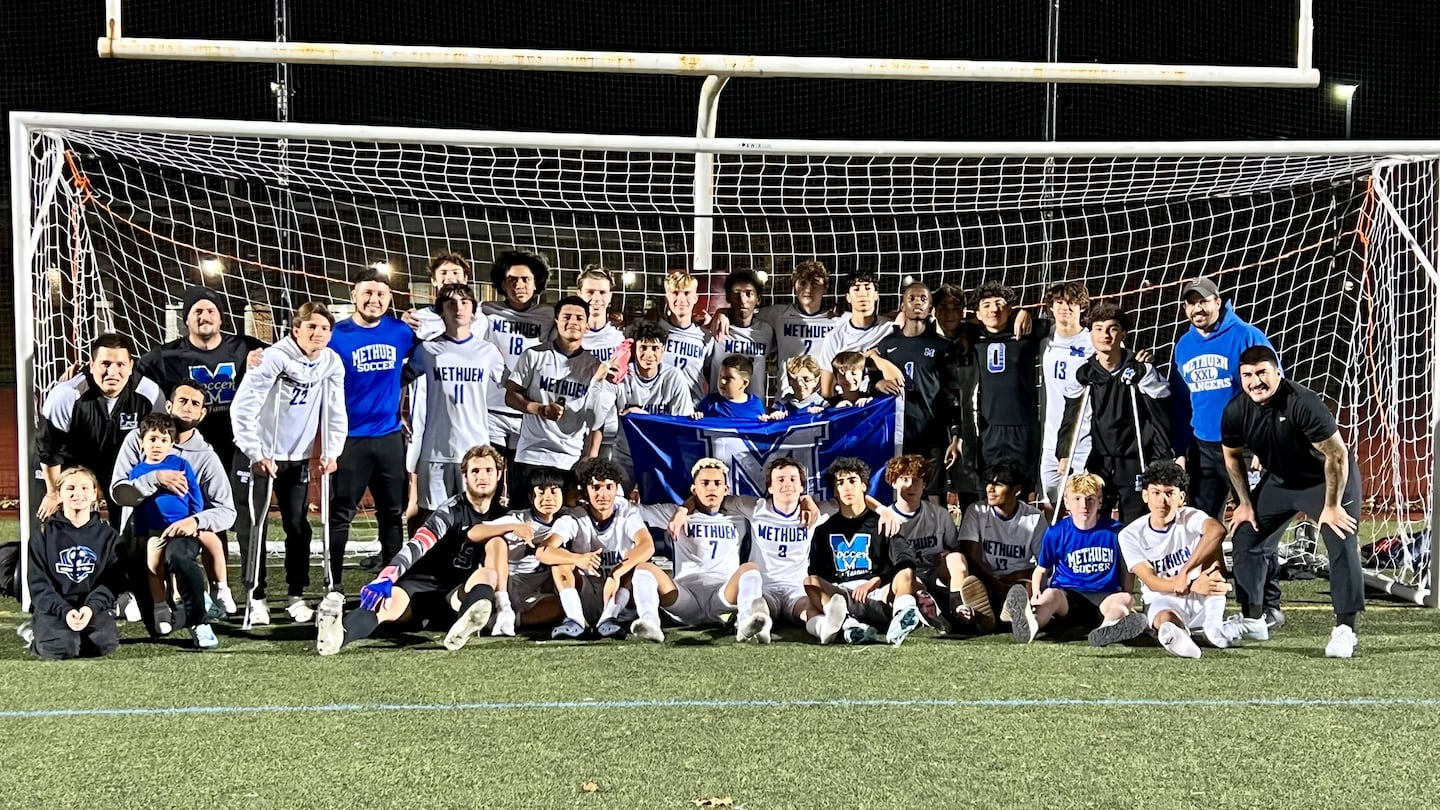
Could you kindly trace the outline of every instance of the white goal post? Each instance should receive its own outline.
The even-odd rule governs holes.
[[[857,268],[875,271],[890,296],[908,279],[973,288],[983,280],[1003,280],[1033,306],[1055,280],[1080,279],[1097,296],[1117,299],[1136,315],[1135,344],[1153,347],[1163,363],[1184,326],[1178,304],[1179,286],[1199,272],[1215,276],[1242,316],[1270,335],[1292,377],[1320,392],[1336,411],[1345,439],[1362,463],[1369,584],[1432,605],[1435,557],[1428,552],[1440,411],[1436,373],[1440,141],[1377,142],[971,143],[768,140],[496,132],[25,113],[10,118],[18,407],[23,478],[36,467],[30,452],[41,394],[76,362],[99,331],[125,330],[145,349],[176,333],[174,308],[185,285],[208,282],[256,329],[267,329],[308,297],[344,303],[352,270],[382,258],[394,266],[398,305],[424,298],[425,260],[438,249],[459,248],[482,266],[499,250],[523,246],[547,255],[554,266],[550,293],[571,286],[584,263],[600,262],[623,276],[616,303],[631,312],[656,301],[667,269],[694,269],[707,296],[726,269],[765,270],[772,301],[789,297],[788,272],[799,261],[819,256],[836,276]],[[21,488],[22,514],[34,514],[34,491]],[[223,276],[199,268],[206,258],[222,260]]]

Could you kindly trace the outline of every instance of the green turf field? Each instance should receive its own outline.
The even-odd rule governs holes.
[[[1211,807],[1426,806],[1433,798],[1436,729],[1440,724],[1440,617],[1430,610],[1375,600],[1362,622],[1360,655],[1349,662],[1322,658],[1330,621],[1324,581],[1287,584],[1288,625],[1270,642],[1179,661],[1155,646],[1098,649],[1046,639],[1018,648],[1006,636],[964,641],[934,639],[923,629],[901,647],[820,647],[793,629],[772,647],[738,646],[722,633],[672,631],[662,647],[634,641],[580,644],[482,638],[452,655],[429,633],[370,641],[323,660],[313,653],[312,629],[279,622],[250,634],[225,626],[219,652],[192,652],[176,640],[149,641],[132,625],[119,652],[108,660],[48,663],[26,658],[12,632],[21,619],[14,601],[0,601],[0,807],[274,807],[693,808],[697,800],[726,799],[743,808],[1118,807]]]

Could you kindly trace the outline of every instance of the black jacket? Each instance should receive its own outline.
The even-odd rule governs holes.
[[[1136,459],[1138,451],[1135,433],[1137,407],[1145,458],[1139,459],[1142,467],[1156,460],[1172,456],[1168,382],[1151,365],[1139,361],[1127,350],[1119,367],[1113,373],[1101,365],[1098,356],[1093,356],[1076,372],[1075,381],[1089,391],[1088,402],[1091,412],[1091,457],[1103,456]],[[1067,399],[1065,411],[1057,439],[1057,454],[1067,453],[1080,416],[1082,395]]]

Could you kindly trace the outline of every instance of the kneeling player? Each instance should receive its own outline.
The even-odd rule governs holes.
[[[960,543],[956,523],[948,509],[925,499],[926,488],[931,476],[930,464],[922,455],[908,454],[893,459],[886,465],[885,480],[894,489],[897,499],[892,511],[904,522],[898,534],[908,541],[915,559],[916,583],[915,597],[924,622],[944,634],[949,628],[943,611],[936,599],[937,594],[944,598],[950,587],[950,566],[946,565],[949,556],[960,557]]]
[[[861,460],[841,457],[826,472],[839,509],[814,529],[810,552],[809,574],[805,586],[813,612],[805,627],[825,645],[843,632],[846,643],[861,643],[875,639],[875,626],[888,621],[886,641],[897,646],[922,622],[914,595],[914,558],[905,538],[881,533],[879,516],[866,504],[870,471]]]
[[[1142,476],[1142,496],[1150,513],[1126,526],[1119,535],[1122,553],[1130,571],[1141,580],[1148,620],[1164,649],[1180,657],[1199,658],[1200,650],[1191,637],[1191,631],[1198,628],[1215,647],[1225,648],[1243,639],[1268,640],[1268,628],[1264,621],[1237,616],[1226,622],[1222,619],[1229,587],[1219,572],[1221,544],[1226,532],[1223,526],[1201,510],[1183,506],[1189,482],[1187,473],[1173,461],[1161,460],[1148,466]]]
[[[985,500],[968,506],[958,527],[963,555],[949,555],[945,560],[950,579],[952,616],[961,626],[971,626],[980,633],[992,633],[996,626],[995,605],[1000,603],[1012,585],[1029,583],[1046,527],[1044,516],[1034,507],[1019,500],[1026,487],[1026,476],[1015,464],[999,463],[986,470]],[[1011,620],[1003,612],[1000,619]],[[958,582],[960,593],[954,593]]]
[[[1145,616],[1133,612],[1132,577],[1123,565],[1119,545],[1120,522],[1100,514],[1105,482],[1092,472],[1066,478],[1063,495],[1067,515],[1045,532],[1028,592],[1023,584],[1013,585],[1005,598],[1015,642],[1030,643],[1038,631],[1054,622],[1081,627],[1098,627],[1089,634],[1090,643],[1099,647],[1137,637],[1147,630]],[[1048,572],[1050,578],[1048,587],[1042,587]]]
[[[485,524],[505,514],[495,493],[504,461],[500,453],[487,444],[469,449],[461,462],[466,490],[436,509],[375,580],[361,589],[361,607],[343,614],[344,598],[338,593],[327,594],[317,613],[317,653],[333,656],[345,645],[371,636],[380,624],[416,619],[452,625],[444,646],[456,650],[488,623],[494,605],[494,571],[482,565],[486,554],[506,556],[504,533],[530,534],[529,526]]]
[[[716,458],[702,458],[692,466],[692,497],[686,500],[683,531],[671,534],[675,552],[675,590],[670,600],[662,593],[661,604],[679,622],[687,626],[700,627],[722,624],[725,613],[737,613],[737,642],[756,637],[762,643],[769,643],[770,616],[762,595],[762,577],[758,566],[752,562],[741,563],[750,542],[746,518],[724,512],[722,508],[729,490],[725,463]],[[670,524],[680,510],[676,505],[641,506],[647,521],[658,526]]]

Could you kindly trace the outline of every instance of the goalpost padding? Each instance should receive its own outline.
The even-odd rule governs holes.
[[[424,261],[438,249],[457,249],[474,258],[478,283],[491,256],[512,246],[536,249],[553,262],[551,292],[572,288],[581,266],[596,261],[621,274],[615,305],[633,313],[660,302],[667,270],[702,266],[702,303],[716,303],[724,270],[750,267],[768,272],[767,301],[788,299],[788,271],[799,261],[818,256],[832,271],[832,292],[847,271],[866,268],[879,274],[886,307],[908,279],[973,288],[983,281],[1003,280],[1034,306],[1053,281],[1081,279],[1095,296],[1116,298],[1137,316],[1132,345],[1152,348],[1163,366],[1184,328],[1178,289],[1195,274],[1212,275],[1240,314],[1272,338],[1290,377],[1317,390],[1335,409],[1346,441],[1361,461],[1368,539],[1409,534],[1430,524],[1435,423],[1436,144],[1363,145],[1347,152],[1342,144],[1090,144],[1093,154],[1045,155],[1037,145],[768,142],[401,130],[245,123],[66,118],[16,128],[17,194],[17,273],[25,276],[23,308],[36,315],[21,337],[27,439],[33,429],[36,398],[80,359],[91,337],[110,328],[129,333],[145,348],[178,335],[176,306],[186,285],[206,282],[222,291],[230,314],[264,339],[305,299],[345,302],[353,269],[385,257],[396,267],[397,307],[426,300]],[[1413,600],[1427,596],[1429,557],[1403,551],[1377,560],[1373,580]],[[695,166],[701,148],[714,154],[709,238],[697,241]],[[222,276],[205,276],[198,261],[218,254],[230,265]]]

